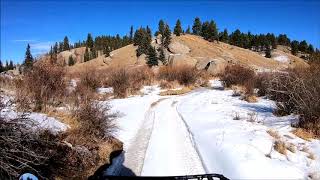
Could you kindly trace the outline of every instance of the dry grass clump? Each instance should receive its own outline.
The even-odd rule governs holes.
[[[280,140],[276,140],[274,143],[274,149],[280,153],[284,155],[288,154],[287,153],[287,151],[285,150],[287,150],[286,146],[284,142]]]
[[[272,129],[268,129],[270,130],[267,130],[267,133],[271,136],[276,139],[280,139],[280,136],[278,132]]]
[[[290,152],[295,153],[296,152],[296,148],[294,144],[290,143],[287,145],[287,148]]]
[[[313,133],[315,136],[320,137],[320,96],[320,66],[313,65],[312,67],[303,69],[296,69],[290,70],[286,73],[278,73],[273,76],[269,83],[269,87],[267,92],[269,97],[273,100],[277,101],[277,114],[282,115],[286,115],[292,113],[300,114],[300,118],[298,123],[296,126],[304,129]]]
[[[300,138],[308,141],[309,141],[314,138],[316,137],[313,133],[312,131],[308,131],[304,129],[300,128],[297,128],[291,132]]]
[[[179,95],[187,93],[191,91],[193,89],[188,87],[183,87],[183,88],[175,90],[174,89],[170,90],[162,91],[160,94],[160,96],[175,95]]]
[[[178,87],[181,85],[176,81],[172,81],[160,80],[160,82],[159,86],[163,89],[173,89]]]
[[[130,93],[134,94],[135,93],[141,89],[144,85],[151,85],[154,80],[155,76],[153,72],[149,67],[145,66],[142,66],[134,68],[128,70],[129,75],[130,89]]]
[[[50,106],[55,106],[59,104],[64,96],[66,91],[66,84],[64,78],[64,72],[63,68],[56,65],[49,64],[45,63],[39,63],[31,69],[26,72],[22,80],[18,80],[16,84],[16,100],[18,109],[25,111],[30,108],[34,111],[45,111]]]
[[[165,80],[170,82],[173,81],[177,81],[182,85],[187,86],[195,84],[198,79],[199,79],[200,75],[199,73],[194,67],[186,65],[182,65],[178,66],[164,66],[159,69],[158,78],[161,80]]]

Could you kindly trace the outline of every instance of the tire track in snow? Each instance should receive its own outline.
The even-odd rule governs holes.
[[[150,143],[147,150],[145,162],[142,172],[142,175],[151,176],[161,176],[182,175],[203,174],[206,170],[196,149],[192,138],[188,129],[176,110],[176,103],[175,98],[170,98],[169,100],[164,102],[157,106],[157,109],[153,109],[156,111],[154,122],[154,128],[150,139]]]
[[[191,130],[190,129],[189,125],[187,124],[184,118],[180,112],[178,110],[178,106],[180,103],[179,104],[175,106],[175,109],[178,115],[185,126],[189,134],[189,137],[193,147],[197,153],[203,168],[204,169],[206,174],[210,172],[209,171],[204,162],[203,157],[202,157],[198,147],[194,139],[194,136]]]
[[[151,134],[153,130],[154,125],[155,115],[154,109],[158,103],[165,99],[166,98],[163,98],[156,101],[151,104],[149,109],[147,110],[145,114],[144,119],[137,133],[133,139],[130,146],[128,148],[125,153],[125,157],[123,165],[129,168],[138,176],[140,175],[143,167],[145,156],[148,146],[150,139]],[[120,171],[120,175],[127,175],[125,171]]]

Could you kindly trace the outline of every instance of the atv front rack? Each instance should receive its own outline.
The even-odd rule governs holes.
[[[127,180],[125,179],[132,180],[145,180],[149,179],[154,180],[192,180],[229,180],[229,179],[219,174],[202,174],[200,175],[195,175],[177,176],[105,176],[98,178],[97,179],[98,180]],[[96,178],[94,178],[92,179],[96,179]]]

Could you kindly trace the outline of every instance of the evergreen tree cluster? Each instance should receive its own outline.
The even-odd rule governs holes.
[[[292,54],[297,54],[298,51],[311,54],[315,51],[312,45],[308,43],[304,40],[300,42],[296,41],[290,41],[286,34],[280,34],[277,38],[273,33],[261,34],[257,34],[255,35],[249,32],[247,33],[242,32],[238,29],[233,32],[229,35],[227,29],[224,29],[224,31],[218,33],[218,29],[215,22],[213,20],[209,21],[206,21],[202,23],[199,17],[195,17],[192,29],[193,34],[201,36],[206,40],[211,41],[218,40],[233,45],[244,48],[249,49],[256,51],[266,51],[266,56],[271,57],[271,50],[277,48],[277,45],[281,45],[288,46],[292,48]],[[190,27],[188,26],[186,33],[190,33]]]
[[[0,59],[0,73],[5,71],[12,70],[17,66],[15,65],[14,64],[12,60],[9,61],[6,61],[6,62],[4,65]]]

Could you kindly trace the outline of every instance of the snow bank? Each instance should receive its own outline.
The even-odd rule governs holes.
[[[279,62],[284,63],[289,63],[289,59],[288,56],[282,55],[280,55],[273,58],[273,59]]]

